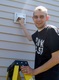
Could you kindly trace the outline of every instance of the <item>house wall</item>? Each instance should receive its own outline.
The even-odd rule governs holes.
[[[15,24],[14,21],[14,13],[17,12],[21,13],[22,12],[26,14],[26,25],[25,25],[28,30],[32,35],[36,29],[37,30],[32,19],[32,16],[34,8],[39,5],[43,5],[43,6],[47,7],[49,15],[51,16],[49,21],[46,23],[51,24],[57,26],[59,29],[59,0],[47,0],[49,1],[45,0],[0,0],[0,80],[6,80],[7,68],[13,61],[17,59],[22,60],[27,60],[29,64],[33,69],[34,67],[35,52],[34,54],[35,50],[34,43],[27,40],[27,39],[23,31],[21,26],[19,24]],[[22,74],[21,73],[22,79],[22,80],[24,79]]]

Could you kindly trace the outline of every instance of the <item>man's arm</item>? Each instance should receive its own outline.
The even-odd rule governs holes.
[[[41,66],[34,70],[34,75],[35,75],[39,74],[48,70],[54,66],[58,64],[59,64],[59,50],[53,53],[52,54],[52,58],[45,63]]]
[[[24,32],[26,36],[29,41],[32,41],[32,37],[30,33],[28,31],[24,25],[24,19],[22,19],[18,18],[18,21]]]
[[[33,69],[29,66],[23,66],[21,67],[21,71],[26,74],[30,74],[34,76],[41,73],[46,71],[53,67],[54,66],[58,64],[59,64],[59,50],[53,53],[52,54],[52,58],[45,63],[41,66],[35,69]]]

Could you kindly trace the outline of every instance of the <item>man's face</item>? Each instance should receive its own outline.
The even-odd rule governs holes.
[[[44,28],[46,23],[47,16],[44,12],[37,10],[36,10],[33,15],[33,20],[37,28],[40,29]]]

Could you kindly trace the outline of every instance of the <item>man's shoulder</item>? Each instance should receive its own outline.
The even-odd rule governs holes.
[[[56,26],[52,25],[47,25],[48,30],[49,29],[53,29],[56,30],[58,28]]]
[[[38,30],[37,30],[32,34],[35,35],[38,33]]]
[[[47,25],[48,32],[49,31],[53,31],[57,33],[59,36],[59,31],[57,27],[53,25]]]

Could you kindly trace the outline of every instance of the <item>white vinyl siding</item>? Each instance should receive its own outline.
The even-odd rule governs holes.
[[[14,21],[14,13],[17,12],[21,13],[21,12],[26,14],[26,25],[25,25],[28,30],[32,35],[36,29],[37,31],[37,28],[36,28],[32,19],[32,17],[33,11],[36,6],[42,5],[46,7],[47,7],[48,11],[48,13],[50,16],[50,18],[48,22],[46,23],[51,24],[57,26],[59,29],[59,1],[57,0],[0,0],[0,80],[6,80],[7,68],[13,61],[18,59],[21,60],[27,60],[29,64],[33,69],[34,67],[35,51],[35,47],[33,42],[28,41],[20,25],[19,24],[15,24]],[[24,79],[22,74],[21,73],[22,79],[22,80]]]

